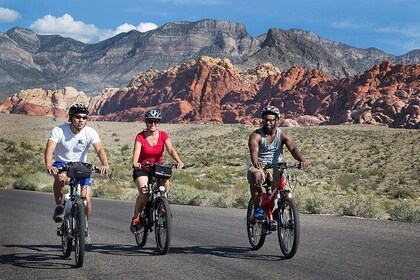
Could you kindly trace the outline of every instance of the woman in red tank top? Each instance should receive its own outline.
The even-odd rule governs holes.
[[[139,192],[135,205],[134,214],[130,227],[131,231],[134,232],[136,227],[140,225],[139,215],[142,211],[148,200],[148,191],[147,187],[148,179],[148,174],[147,170],[142,170],[141,166],[147,163],[151,165],[155,163],[163,163],[163,153],[165,149],[169,154],[177,163],[177,169],[183,168],[183,164],[172,144],[166,132],[158,129],[162,116],[159,110],[146,111],[145,117],[146,129],[136,135],[132,161],[134,170],[133,173],[133,178]],[[169,180],[165,184],[166,190],[169,191]]]

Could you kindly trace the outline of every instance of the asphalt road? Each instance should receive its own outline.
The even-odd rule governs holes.
[[[133,202],[128,202],[94,199],[94,213],[90,223],[91,243],[87,248],[83,267],[78,269],[74,267],[74,253],[67,260],[61,257],[60,239],[56,234],[56,224],[51,220],[54,207],[52,194],[4,189],[0,189],[0,279],[107,279],[283,279],[419,279],[420,271],[420,224],[414,224],[321,215],[301,215],[301,240],[297,254],[290,260],[283,259],[275,234],[268,236],[263,247],[257,251],[250,250],[245,227],[245,209],[233,209],[205,208],[172,205],[173,217],[173,236],[171,249],[168,254],[161,256],[157,252],[153,234],[144,248],[137,248],[134,238],[128,229],[132,214]]]

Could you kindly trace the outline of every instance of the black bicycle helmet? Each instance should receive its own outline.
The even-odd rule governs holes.
[[[266,108],[265,106],[261,112],[261,117],[262,117],[267,114],[272,114],[276,116],[278,118],[280,118],[280,112],[276,107],[272,106],[266,106]]]
[[[159,110],[150,110],[145,113],[145,118],[146,120],[151,119],[156,119],[161,120],[162,118],[161,111]]]
[[[71,105],[69,109],[69,116],[71,116],[78,113],[82,113],[89,114],[88,106],[84,104],[80,103],[76,103],[76,104]]]

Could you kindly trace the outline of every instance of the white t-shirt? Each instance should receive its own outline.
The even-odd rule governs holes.
[[[51,131],[49,139],[57,143],[55,151],[55,161],[66,162],[74,161],[78,161],[87,162],[87,155],[90,145],[100,142],[99,134],[93,128],[85,126],[79,133],[75,134],[71,131],[69,122],[64,124],[56,127]]]

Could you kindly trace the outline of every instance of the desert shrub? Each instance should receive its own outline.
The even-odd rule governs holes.
[[[404,200],[395,204],[389,211],[391,221],[392,220],[404,222],[415,222],[419,223],[420,221],[420,211],[415,205],[412,201],[408,200]]]
[[[414,191],[406,187],[400,186],[392,186],[385,189],[385,191],[389,193],[392,198],[396,199],[400,199],[415,198],[416,195],[415,195]]]
[[[324,195],[319,195],[313,194],[313,195],[305,199],[304,206],[304,211],[305,209],[308,213],[315,214],[319,214],[324,212],[325,211],[325,207],[326,199]]]
[[[337,182],[341,187],[344,190],[357,188],[357,183],[356,185],[357,178],[355,174],[352,174],[347,173],[343,174],[340,174],[337,179]]]
[[[52,189],[52,177],[45,172],[34,172],[36,173],[32,173],[24,175],[20,177],[15,181],[13,183],[13,188],[23,190],[28,190],[47,191],[51,191]]]
[[[354,216],[369,218],[373,218],[377,216],[379,206],[376,200],[373,196],[364,196],[356,194],[357,195],[351,195],[339,203],[338,208],[339,213],[343,215]]]

